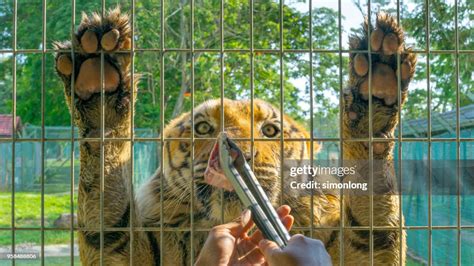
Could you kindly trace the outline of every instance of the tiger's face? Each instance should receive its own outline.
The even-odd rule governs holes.
[[[227,189],[222,189],[205,178],[206,170],[211,153],[218,135],[223,129],[227,134],[241,149],[250,165],[253,165],[254,173],[270,199],[273,203],[277,203],[281,194],[281,169],[282,147],[284,160],[291,159],[307,159],[309,155],[309,142],[300,139],[308,139],[309,135],[306,130],[286,115],[281,122],[280,110],[261,100],[254,100],[253,139],[254,137],[253,154],[251,154],[251,135],[252,125],[250,101],[224,100],[223,120],[225,125],[221,126],[221,99],[207,101],[194,109],[194,128],[192,126],[190,113],[186,113],[170,122],[164,131],[165,143],[164,150],[163,169],[168,188],[174,190],[185,198],[194,195],[195,211],[204,215],[211,220],[220,221],[223,209],[225,218],[231,218],[236,216],[241,212],[242,207],[236,193]],[[191,134],[194,134],[194,148],[191,144]],[[281,143],[281,134],[285,140],[283,147]],[[191,193],[191,182],[193,183],[194,193]]]

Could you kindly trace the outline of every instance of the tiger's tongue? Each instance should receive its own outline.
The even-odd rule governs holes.
[[[219,159],[219,146],[217,142],[216,142],[211,152],[210,158],[209,158],[207,167],[204,174],[204,181],[208,184],[218,188],[222,188],[229,191],[233,191],[234,189],[229,180],[225,176],[220,166]]]

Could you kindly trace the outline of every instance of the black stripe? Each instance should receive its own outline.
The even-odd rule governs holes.
[[[368,252],[369,250],[369,246],[368,241],[363,243],[359,242],[360,241],[351,240],[351,246],[352,246],[356,249],[363,252]],[[374,249],[375,251],[375,246]]]
[[[389,248],[393,246],[398,241],[400,236],[397,231],[393,230],[373,230],[373,238],[374,250],[381,250]],[[366,230],[353,230],[354,234],[358,236],[360,239],[368,241],[370,238],[370,231]],[[361,225],[354,217],[350,209],[348,209],[348,218],[350,221],[351,226],[356,227]],[[368,249],[368,244],[358,242],[353,240],[354,247],[360,250],[364,250]]]
[[[361,226],[361,225],[356,219],[353,215],[351,209],[349,208],[347,208],[347,212],[348,218],[349,221],[351,226],[354,227]]]
[[[188,149],[190,145],[188,142],[180,142],[179,145],[179,150],[184,153],[189,152]]]
[[[127,236],[122,243],[117,246],[113,249],[113,253],[126,254],[128,254],[128,250],[125,249],[128,247],[129,247],[129,241],[130,239],[127,234]]]
[[[210,185],[199,183],[201,184],[196,184],[197,196],[197,197],[201,202],[205,208],[207,213],[210,213],[210,204],[209,200],[213,189]]]
[[[125,232],[122,232],[118,231],[116,232],[104,232],[104,246],[105,248],[109,247],[120,240],[126,235]],[[98,232],[82,232],[84,235],[86,243],[96,249],[100,249],[100,233]]]
[[[189,257],[188,250],[188,244],[190,236],[190,234],[191,233],[187,232],[183,234],[183,238],[179,241],[180,248],[182,252],[182,264],[180,265],[187,265],[188,257]]]
[[[128,232],[118,231],[114,232],[103,232],[104,242],[104,247],[109,247],[120,240],[125,236],[129,237],[128,236]],[[96,249],[100,249],[100,232],[90,232],[82,232],[84,235],[86,243]],[[128,227],[129,223],[130,213],[130,203],[129,203],[124,213],[119,221],[111,227],[117,227],[119,228]]]
[[[189,156],[187,159],[186,157],[183,161],[180,166],[181,169],[186,169],[190,168],[189,165],[190,167],[189,160],[188,162]],[[182,175],[179,176],[183,177]]]
[[[160,249],[158,245],[158,243],[153,233],[153,232],[148,231],[147,234],[148,240],[150,243],[151,248],[153,257],[154,265],[160,265]]]
[[[239,199],[238,194],[233,191],[229,191],[225,190],[223,193],[223,197],[227,200],[234,200],[238,201]]]
[[[272,119],[276,119],[277,118],[277,114],[273,108],[271,108],[272,113],[271,117]]]
[[[205,118],[205,117],[202,113],[198,113],[194,115],[194,119],[197,120],[199,118]]]
[[[299,132],[298,128],[297,128],[293,125],[290,126],[290,130],[293,134],[293,132]]]
[[[393,230],[385,230],[383,231],[373,231],[374,237],[374,250],[380,250],[387,249],[394,246],[399,239],[399,235],[397,231]]]
[[[383,231],[373,231],[373,250],[378,251],[388,249],[392,247],[396,244],[399,239],[398,232],[390,230]],[[351,245],[357,249],[363,251],[368,251],[369,247],[369,243],[370,233],[368,230],[354,230],[353,232],[363,240],[357,240],[351,239]]]
[[[329,249],[335,241],[337,237],[338,233],[337,231],[332,231],[332,232],[329,239],[325,244],[326,249]]]

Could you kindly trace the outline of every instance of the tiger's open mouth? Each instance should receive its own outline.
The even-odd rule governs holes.
[[[224,189],[230,191],[234,190],[230,182],[225,175],[220,165],[219,158],[219,145],[216,141],[212,150],[209,158],[207,167],[204,174],[204,181],[208,184],[215,187]]]

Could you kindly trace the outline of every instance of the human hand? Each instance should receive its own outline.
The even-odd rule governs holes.
[[[252,228],[251,211],[247,210],[242,213],[240,217],[229,223],[217,226],[211,230],[207,239],[195,264],[196,266],[205,265],[250,265],[263,264],[265,261],[262,254],[258,248],[258,244],[263,238],[261,232],[257,231],[250,236],[246,233]],[[282,222],[287,229],[290,230],[294,220],[293,216],[289,215],[291,208],[286,205],[282,205],[276,210]]]
[[[260,240],[259,247],[263,254],[266,261],[269,266],[280,266],[296,265],[301,266],[305,265],[316,266],[323,266],[332,265],[330,257],[325,248],[323,243],[319,240],[308,238],[302,235],[299,234],[292,236],[287,245],[284,249],[281,249],[275,242],[267,240]]]

